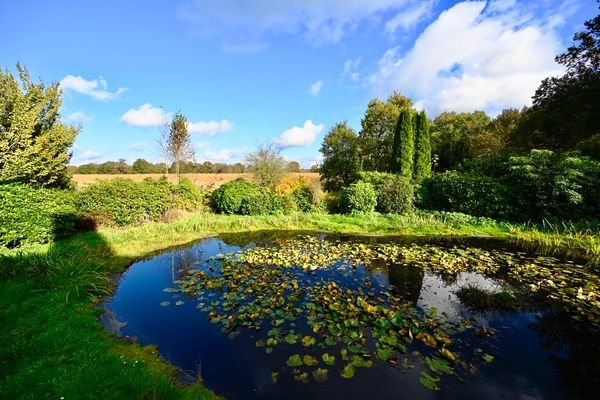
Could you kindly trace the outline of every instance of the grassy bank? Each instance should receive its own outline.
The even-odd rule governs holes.
[[[38,246],[20,251],[4,251],[0,263],[0,397],[15,399],[61,398],[122,399],[128,398],[169,399],[204,399],[215,397],[199,384],[182,388],[174,383],[177,371],[159,358],[156,349],[135,345],[113,338],[104,332],[99,322],[95,305],[101,296],[111,291],[110,273],[121,272],[134,261],[150,253],[198,239],[208,234],[273,229],[325,230],[350,233],[422,235],[488,235],[496,237],[513,238],[537,245],[548,244],[572,251],[580,249],[592,259],[598,260],[598,230],[578,231],[543,230],[536,227],[506,224],[487,219],[449,213],[419,213],[406,216],[387,216],[377,215],[347,216],[312,214],[250,217],[207,214],[194,215],[167,224],[151,223],[138,227],[119,229],[104,229],[79,235],[50,245]]]

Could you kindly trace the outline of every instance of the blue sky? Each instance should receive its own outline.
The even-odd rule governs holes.
[[[188,117],[198,161],[239,162],[259,144],[272,142],[280,145],[285,156],[308,167],[318,158],[322,137],[334,123],[346,119],[357,131],[368,101],[374,97],[384,98],[397,89],[433,116],[442,111],[465,111],[484,110],[493,115],[503,108],[526,106],[542,78],[562,72],[552,58],[571,44],[573,34],[583,29],[583,22],[598,14],[598,4],[591,0],[482,1],[464,2],[444,0],[220,0],[44,1],[22,0],[0,2],[0,23],[3,33],[0,48],[0,68],[14,71],[17,61],[27,66],[32,76],[47,82],[60,82],[64,92],[62,120],[82,127],[73,151],[73,164],[142,158],[159,162],[157,147],[158,123],[179,110]]]

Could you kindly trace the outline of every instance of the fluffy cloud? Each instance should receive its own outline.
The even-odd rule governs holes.
[[[114,92],[108,91],[108,86],[106,80],[101,77],[99,79],[87,80],[80,76],[67,75],[60,81],[60,86],[65,92],[72,91],[90,96],[96,100],[105,101],[113,100],[127,90],[126,88],[119,88]]]
[[[324,128],[323,124],[314,125],[311,120],[307,120],[302,127],[295,126],[287,130],[273,140],[274,143],[283,148],[308,146],[313,143],[319,134]]]
[[[444,12],[430,25],[421,34],[408,52],[401,54],[398,47],[388,50],[380,60],[377,72],[370,77],[370,83],[377,95],[385,95],[396,89],[416,99],[417,106],[422,107],[435,114],[443,110],[468,111],[483,109],[493,113],[505,107],[519,107],[530,103],[530,99],[542,79],[547,76],[560,74],[561,70],[553,60],[559,49],[560,43],[552,27],[543,21],[532,19],[530,13],[516,2],[504,0],[490,3],[487,7],[484,1],[459,3]]]
[[[217,36],[221,38],[226,48],[259,49],[264,48],[264,36],[271,34],[298,35],[315,45],[337,43],[349,32],[364,22],[378,23],[386,17],[402,12],[418,2],[414,0],[291,0],[284,1],[260,0],[188,0],[177,10],[178,17],[190,23],[197,33],[207,36]]]
[[[214,136],[233,130],[233,123],[225,119],[219,121],[210,121],[206,122],[202,121],[198,122],[190,122],[188,125],[188,129],[190,133],[195,134]]]
[[[86,150],[82,152],[77,154],[76,153],[76,158],[81,162],[89,162],[94,161],[99,159],[104,155],[93,150]]]
[[[223,148],[225,149],[213,150],[208,150],[204,151],[203,156],[204,159],[213,162],[228,162],[235,161],[239,160],[244,153],[244,149],[234,148]]]
[[[86,115],[84,112],[78,111],[65,116],[65,122],[70,123],[80,123],[89,122],[93,120],[93,117],[91,116]]]
[[[437,0],[428,0],[422,2],[414,7],[409,8],[398,13],[391,19],[385,23],[385,29],[388,34],[393,35],[399,28],[406,31],[415,28],[418,23],[431,16],[433,9],[437,2]]]
[[[322,88],[323,82],[320,80],[312,84],[309,88],[309,94],[312,96],[317,96],[320,92]]]
[[[137,109],[130,109],[121,117],[121,121],[129,125],[136,126],[157,126],[163,124],[169,118],[169,114],[165,113],[163,109],[152,106],[149,102],[141,106]]]

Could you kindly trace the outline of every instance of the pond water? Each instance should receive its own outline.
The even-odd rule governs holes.
[[[174,249],[137,262],[122,275],[116,291],[106,308],[116,334],[159,347],[161,356],[181,370],[187,380],[201,379],[204,385],[228,399],[362,399],[366,397],[381,399],[562,399],[591,397],[600,384],[596,330],[576,321],[542,294],[532,293],[504,270],[508,267],[534,262],[561,265],[559,260],[526,254],[513,246],[491,239],[430,240],[425,238],[403,238],[344,236],[320,233],[262,232],[206,238],[185,248]],[[462,303],[457,294],[461,288],[476,286],[489,295],[504,293],[513,301],[508,308],[482,307]]]

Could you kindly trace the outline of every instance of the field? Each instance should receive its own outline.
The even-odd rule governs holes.
[[[187,173],[180,176],[187,178],[199,188],[216,188],[223,184],[241,177],[249,180],[253,177],[251,173],[230,173],[226,174],[210,173]],[[146,178],[159,179],[165,174],[74,174],[72,178],[79,188],[84,187],[94,182],[104,180],[110,180],[120,178],[130,179],[134,181],[141,181]],[[309,181],[319,181],[319,173],[309,173],[290,173],[291,176],[303,176]],[[175,174],[169,174],[167,177],[170,182],[177,183],[177,178]]]

